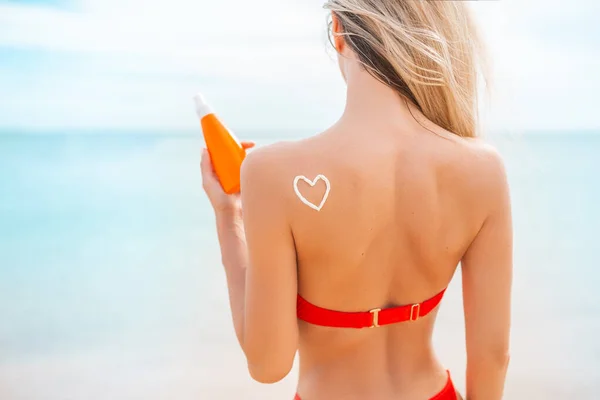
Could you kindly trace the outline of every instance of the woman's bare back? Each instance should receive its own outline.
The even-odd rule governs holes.
[[[348,127],[340,124],[320,135],[298,142],[279,144],[265,150],[277,159],[277,167],[272,173],[285,204],[296,248],[298,267],[298,291],[305,299],[319,306],[340,311],[361,311],[422,302],[447,287],[459,262],[480,228],[485,217],[484,208],[478,206],[477,193],[488,150],[476,141],[466,141],[440,129],[435,133],[420,126],[371,125],[377,132],[369,132],[357,126]],[[401,323],[373,329],[343,329],[322,327],[300,322],[300,390],[310,399],[346,398],[401,399],[430,398],[443,387],[447,379],[446,370],[437,362],[431,347],[431,339],[436,311],[418,321]],[[294,177],[301,175],[312,181],[320,174],[324,175],[330,183],[330,190],[320,212],[306,205],[294,191]],[[299,194],[312,204],[319,205],[327,191],[325,180],[318,180],[313,187],[301,179],[298,183]]]
[[[303,400],[336,399],[423,400],[438,394],[454,399],[451,382],[440,392],[448,377],[432,351],[431,340],[436,310],[411,321],[367,329],[330,328],[308,324],[303,311],[307,303],[339,311],[364,311],[423,302],[447,287],[460,261],[461,265],[467,358],[466,375],[466,397],[470,399],[501,400],[508,362],[512,271],[512,223],[508,186],[501,158],[476,138],[481,51],[469,10],[459,2],[414,2],[351,0],[336,0],[325,3],[332,12],[331,34],[341,74],[347,85],[345,110],[337,123],[323,134],[297,142],[276,144],[251,152],[241,166],[241,198],[224,195],[205,155],[202,168],[204,186],[216,211],[217,229],[227,280],[235,332],[246,357],[250,375],[259,382],[274,383],[288,375],[299,350],[300,370],[298,393]],[[326,189],[322,180],[309,185],[321,173],[331,185],[328,195],[321,208]]]

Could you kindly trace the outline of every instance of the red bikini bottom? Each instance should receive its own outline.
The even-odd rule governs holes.
[[[454,386],[448,371],[448,380],[445,387],[440,392],[429,400],[458,400]],[[302,400],[297,393],[294,400]]]

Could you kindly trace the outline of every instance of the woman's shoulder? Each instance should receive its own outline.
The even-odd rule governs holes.
[[[285,181],[298,163],[308,159],[302,155],[306,153],[310,145],[311,138],[291,141],[281,141],[256,148],[248,153],[242,164],[241,176],[242,186],[250,184],[254,187],[260,186],[271,191]]]
[[[463,181],[468,183],[470,194],[475,195],[479,204],[489,207],[497,203],[499,199],[504,197],[508,191],[508,184],[506,168],[504,161],[499,151],[492,145],[484,139],[480,138],[462,140],[463,144],[460,156],[461,171],[464,178]]]
[[[488,180],[496,181],[503,178],[506,172],[503,159],[497,148],[482,138],[465,139],[464,151],[467,153],[468,157],[464,158],[470,165],[471,168],[479,175],[484,177]]]
[[[254,148],[248,152],[243,164],[250,163],[248,164],[263,163],[269,161],[273,162],[287,153],[294,150],[297,146],[298,141],[279,141],[274,143]]]
[[[284,171],[304,163],[310,163],[314,162],[327,151],[327,146],[322,142],[322,137],[327,131],[308,137],[295,140],[285,140],[262,146],[252,149],[247,155],[243,163],[242,168],[250,171],[276,168],[280,171]]]
[[[259,172],[265,169],[271,169],[276,167],[280,168],[284,166],[289,162],[291,157],[294,157],[302,146],[302,141],[281,141],[262,146],[255,148],[248,152],[242,164],[242,174],[244,171],[252,173],[258,170]]]

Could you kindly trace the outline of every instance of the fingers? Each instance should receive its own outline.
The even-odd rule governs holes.
[[[207,149],[203,149],[201,156],[201,172],[203,184],[204,188],[205,187],[212,184],[212,182],[215,178],[214,174],[214,170],[211,161],[210,156]]]
[[[206,148],[202,148],[201,159],[201,170],[203,174],[209,170],[213,169],[212,168],[210,157]]]
[[[255,143],[250,141],[244,141],[246,142],[241,142],[242,147],[245,149],[249,149],[255,147]]]

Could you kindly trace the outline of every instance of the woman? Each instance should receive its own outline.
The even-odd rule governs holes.
[[[512,260],[511,212],[504,167],[497,153],[476,138],[478,51],[477,37],[464,1],[330,0],[326,5],[332,12],[332,34],[341,72],[347,83],[347,105],[339,121],[325,132],[305,140],[263,147],[250,153],[242,167],[241,196],[227,196],[221,190],[205,150],[202,162],[203,184],[215,210],[219,240],[228,283],[233,322],[252,377],[262,383],[278,382],[289,373],[297,350],[300,358],[297,398],[305,400],[357,399],[459,399],[448,373],[435,356],[431,338],[439,303],[460,262],[462,269],[467,348],[466,399],[473,400],[501,399],[508,362]]]

